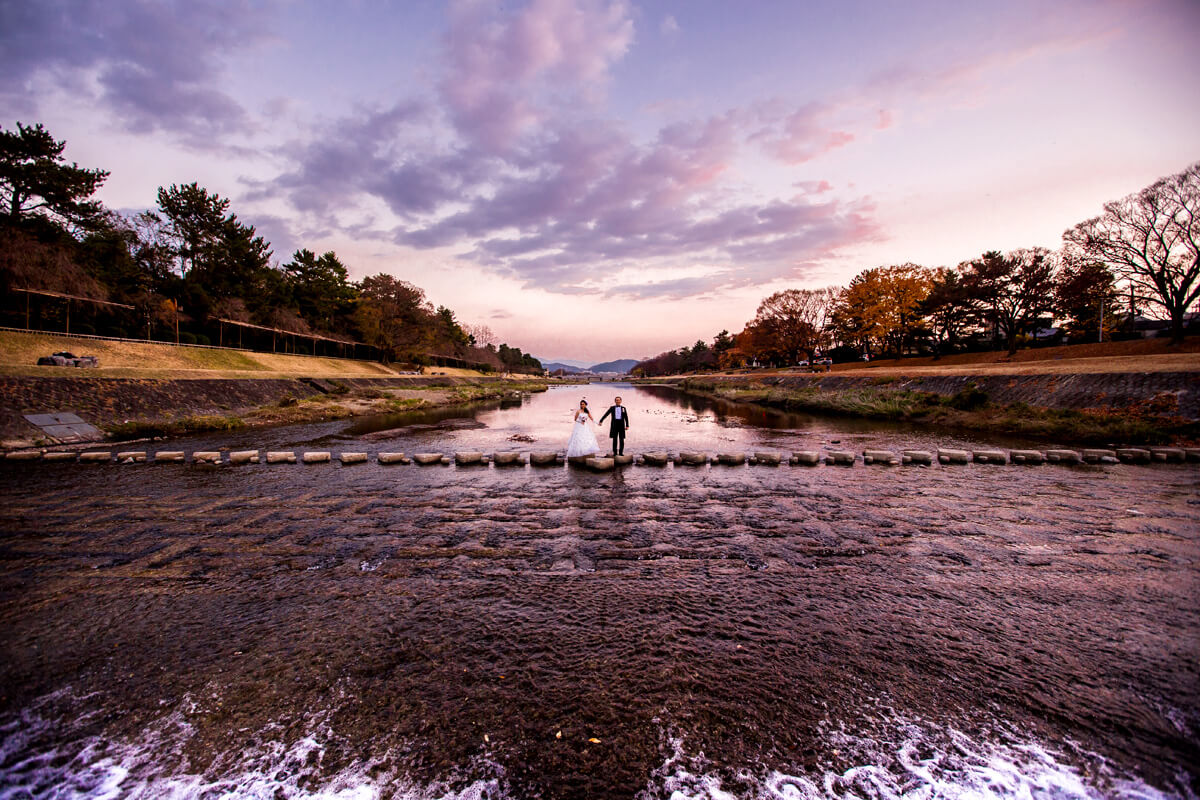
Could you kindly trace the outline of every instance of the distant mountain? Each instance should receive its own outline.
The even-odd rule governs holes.
[[[622,374],[626,373],[640,361],[633,359],[620,359],[593,365],[590,370],[596,373],[618,373]]]
[[[567,360],[559,361],[542,361],[543,367],[552,373],[560,369],[569,374],[586,372],[599,373],[625,373],[640,361],[633,359],[620,359],[587,366],[585,362]]]
[[[582,372],[583,368],[565,363],[561,362],[550,362],[542,361],[542,367],[550,372],[554,372],[560,369],[569,374]]]
[[[590,362],[581,360],[562,358],[538,358],[545,365],[553,363],[563,367],[568,367],[577,370],[581,370],[589,368]]]

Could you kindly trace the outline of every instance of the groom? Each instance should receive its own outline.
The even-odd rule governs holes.
[[[623,406],[621,397],[617,396],[614,400],[614,404],[603,414],[597,424],[601,426],[605,419],[611,415],[610,429],[609,434],[613,441],[613,455],[623,455],[623,451],[625,439],[625,432],[629,425],[628,410]]]

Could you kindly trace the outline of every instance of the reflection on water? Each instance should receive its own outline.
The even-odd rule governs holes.
[[[633,468],[605,475],[568,469],[347,466],[40,465],[32,470],[0,462],[0,797],[523,798],[896,798],[1187,798],[1200,791],[1200,509],[1192,466],[881,468]],[[901,426],[855,425],[692,398],[654,387],[618,387],[632,414],[631,449],[794,447],[869,440],[894,446],[953,442]],[[568,438],[571,408],[585,395],[602,414],[614,388],[558,387],[509,409],[478,407],[479,430],[421,429],[364,447],[361,430],[442,423],[438,413],[247,432],[247,446],[298,446],[321,437],[344,449],[558,449]]]
[[[569,437],[574,413],[581,399],[587,399],[597,421],[619,394],[630,413],[627,452],[692,449],[711,451],[769,449],[784,451],[832,446],[920,447],[1030,446],[1027,440],[948,431],[904,423],[789,413],[768,408],[687,394],[673,387],[606,384],[556,386],[543,393],[471,405],[362,417],[342,421],[203,435],[179,440],[171,446],[183,448],[278,448],[316,446],[337,450],[374,449],[453,451],[458,450],[563,450]],[[472,418],[486,425],[483,429],[456,430],[430,426],[461,418]],[[596,434],[602,446],[607,445],[607,423]],[[375,435],[387,430],[398,430],[393,437]]]

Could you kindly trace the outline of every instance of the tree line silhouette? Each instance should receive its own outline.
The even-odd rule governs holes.
[[[1148,313],[1166,321],[1173,343],[1200,328],[1191,310],[1200,296],[1200,171],[1199,162],[1122,199],[1104,204],[1103,213],[1066,230],[1060,250],[1035,247],[1005,252],[990,250],[953,268],[930,268],[910,263],[864,269],[844,287],[783,290],[766,297],[740,333],[721,332],[709,343],[703,340],[641,362],[633,371],[648,376],[722,368],[795,365],[821,356],[843,361],[886,355],[939,355],[968,350],[1015,350],[1041,342],[1077,342],[1139,337],[1138,314]]]
[[[432,305],[421,288],[382,272],[354,282],[336,253],[297,249],[286,263],[276,263],[269,241],[230,210],[230,201],[193,182],[158,188],[155,208],[127,216],[106,208],[92,197],[110,174],[105,170],[84,168],[64,160],[65,141],[55,139],[42,125],[18,125],[15,131],[0,129],[0,283],[5,326],[32,327],[36,323],[58,329],[74,321],[73,332],[205,344],[249,344],[303,353],[356,354],[367,352],[384,360],[421,364],[440,362],[516,372],[541,373],[541,364],[535,358],[498,341],[488,327],[465,325],[449,307]]]

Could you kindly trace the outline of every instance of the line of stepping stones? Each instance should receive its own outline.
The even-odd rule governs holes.
[[[875,464],[931,466],[935,461],[943,466],[973,463],[1030,465],[1053,464],[1138,464],[1200,462],[1200,448],[1157,448],[1014,450],[981,449],[972,451],[959,449],[903,450],[899,454],[889,450],[865,449],[859,454],[850,450],[796,451],[789,457],[776,452],[725,452],[712,454],[689,450],[673,454],[663,451],[645,452],[637,456],[566,458],[559,452],[496,452],[416,453],[411,456],[398,452],[379,452],[374,459],[380,465],[445,465],[546,466],[561,465],[565,461],[597,471],[605,471],[631,464],[650,466],[753,465],[778,466],[785,460],[792,466]],[[273,451],[245,450],[226,453],[219,451],[197,451],[190,453],[190,463],[199,464],[319,464],[337,460],[344,465],[367,463],[371,455],[365,452],[345,452],[335,455],[328,451]],[[95,463],[183,463],[189,460],[185,451],[157,451],[152,456],[145,451],[60,451],[22,450],[2,454],[5,461],[31,461]]]

